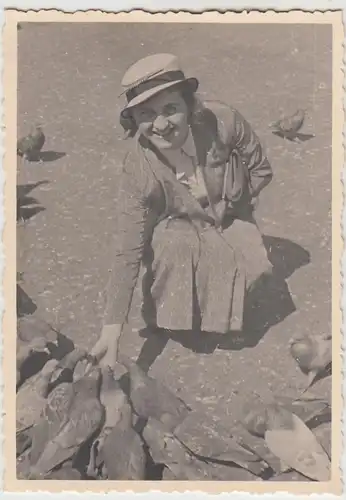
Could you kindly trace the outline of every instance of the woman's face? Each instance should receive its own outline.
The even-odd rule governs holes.
[[[178,91],[166,90],[154,96],[147,101],[137,106],[133,110],[133,116],[140,133],[149,139],[157,149],[175,149],[183,146],[188,134],[188,108],[182,96]]]

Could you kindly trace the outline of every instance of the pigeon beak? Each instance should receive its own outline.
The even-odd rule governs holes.
[[[43,352],[48,353],[46,354],[51,354],[49,348],[47,347],[46,346],[43,350]]]

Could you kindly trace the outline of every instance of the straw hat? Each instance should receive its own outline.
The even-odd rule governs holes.
[[[132,65],[126,72],[121,83],[127,100],[127,104],[120,114],[125,117],[130,109],[139,104],[147,100],[156,94],[175,85],[185,82],[190,86],[193,92],[197,90],[199,83],[197,79],[192,77],[186,78],[180,66],[178,58],[171,54],[162,53],[151,55],[141,59]]]

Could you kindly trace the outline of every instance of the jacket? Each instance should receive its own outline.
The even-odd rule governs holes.
[[[267,158],[263,153],[259,139],[249,124],[238,111],[221,102],[206,102],[201,112],[195,116],[191,126],[199,164],[202,168],[211,206],[205,210],[199,203],[177,179],[173,168],[159,150],[155,150],[143,137],[133,141],[136,146],[129,150],[124,159],[118,195],[118,229],[114,242],[113,254],[114,258],[107,290],[107,301],[104,317],[104,324],[121,324],[127,321],[145,247],[150,243],[155,226],[164,218],[185,216],[192,220],[213,225],[217,223],[217,207],[224,195],[226,210],[236,207],[235,212],[248,204],[272,179],[272,170]],[[221,139],[226,154],[218,154],[218,143]],[[237,161],[230,166],[230,161],[233,157]],[[225,183],[225,174],[227,165],[227,178]]]

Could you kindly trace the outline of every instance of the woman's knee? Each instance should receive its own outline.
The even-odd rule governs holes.
[[[171,258],[175,259],[188,258],[194,257],[197,253],[199,249],[199,240],[197,232],[195,228],[193,228],[189,222],[169,220],[161,222],[159,226],[155,229],[152,242],[152,246],[155,254],[162,256],[163,255],[167,255]]]

